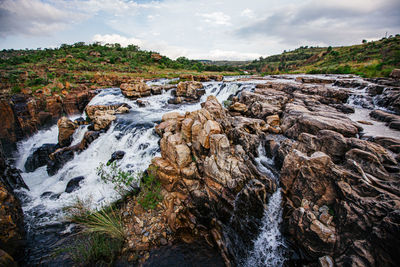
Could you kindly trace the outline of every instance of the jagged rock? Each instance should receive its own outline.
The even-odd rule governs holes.
[[[117,118],[115,115],[116,114],[128,113],[130,108],[132,108],[128,105],[123,103],[124,104],[106,105],[97,105],[87,106],[86,108],[86,112],[90,120],[92,120],[94,124],[92,128],[96,131],[103,130],[107,130],[113,121]]]
[[[193,75],[191,74],[181,74],[179,77],[180,80],[184,80],[193,81]]]
[[[229,106],[229,110],[235,112],[242,113],[242,114],[246,112],[248,111],[246,110],[248,110],[246,105],[242,103],[236,102],[234,103],[233,104]]]
[[[60,169],[69,161],[73,159],[75,152],[78,153],[82,151],[88,147],[93,141],[99,137],[100,133],[99,131],[89,131],[85,133],[83,138],[80,143],[73,146],[61,148],[57,150],[49,155],[49,159],[47,163],[47,172],[50,176],[55,175],[58,171]]]
[[[91,90],[89,90],[85,87],[81,87],[69,92],[68,93],[65,97],[62,104],[63,106],[64,111],[70,116],[71,115],[82,113],[86,106],[94,96],[95,92]]]
[[[78,126],[73,122],[66,117],[63,117],[58,120],[57,125],[59,130],[58,139],[58,143],[60,147],[65,147],[69,146],[72,142],[72,136]]]
[[[85,177],[81,176],[73,178],[68,182],[68,183],[65,190],[66,193],[70,193],[79,189],[80,187],[79,185],[82,180],[84,180]]]
[[[390,77],[397,79],[400,79],[400,69],[395,69],[390,73]]]
[[[122,86],[120,86],[122,94],[127,97],[132,99],[136,99],[141,97],[148,96],[151,94],[151,90],[149,86],[145,83],[142,81],[138,81],[140,82],[130,83],[132,84],[124,83],[120,85]]]
[[[27,159],[25,165],[24,165],[26,172],[32,172],[38,168],[42,166],[46,165],[49,159],[49,154],[53,153],[57,148],[57,144],[45,144],[35,150]]]
[[[183,82],[179,82],[179,83],[175,92],[175,97],[169,100],[168,103],[173,104],[178,104],[183,102],[183,101],[187,102],[191,102],[196,101],[203,95],[205,94],[205,90],[202,89],[203,87],[202,83],[198,82],[190,81],[187,81]]]
[[[47,172],[49,176],[51,176],[55,175],[58,171],[58,170],[62,168],[65,164],[66,163],[74,158],[74,152],[73,150],[69,150],[69,148],[67,147],[68,150],[62,149],[57,150],[53,153],[49,155],[50,159],[47,163]]]
[[[242,146],[231,144],[234,140],[226,134],[232,129],[242,130],[240,125],[246,125],[250,127],[261,128],[260,124],[265,122],[261,120],[244,118],[237,120],[231,118],[214,96],[209,96],[206,102],[202,104],[202,109],[182,115],[178,113],[169,113],[164,115],[161,124],[155,128],[162,137],[160,144],[162,157],[157,157],[152,160],[158,178],[161,182],[165,191],[164,200],[168,209],[165,216],[171,229],[175,231],[179,229],[195,229],[197,224],[203,225],[202,229],[206,228],[220,248],[227,262],[229,254],[233,255],[234,251],[228,251],[225,245],[226,241],[219,230],[222,225],[232,220],[233,227],[247,233],[251,230],[249,234],[241,236],[246,244],[250,244],[259,226],[258,222],[263,217],[263,206],[266,202],[266,196],[275,190],[275,185],[271,179],[259,173],[246,154]],[[243,224],[243,218],[255,218],[251,224]],[[236,195],[240,204],[234,204]],[[188,215],[194,210],[194,215]],[[220,222],[215,225],[215,220]],[[250,202],[252,207],[248,209]]]
[[[14,260],[8,253],[1,249],[0,250],[0,266],[9,267],[17,267],[18,265]]]
[[[25,244],[25,234],[23,222],[23,215],[20,202],[13,194],[10,188],[8,188],[0,181],[0,248],[4,250],[9,254],[14,257],[23,255],[23,248]]]
[[[122,159],[125,155],[125,152],[123,151],[118,150],[120,151],[116,151],[113,153],[112,154],[110,160],[106,163],[109,164],[110,164],[115,161],[118,160]]]

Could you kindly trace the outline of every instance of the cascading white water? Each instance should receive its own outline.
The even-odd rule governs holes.
[[[75,156],[72,160],[68,162],[53,176],[47,175],[46,166],[41,167],[30,173],[23,172],[22,177],[31,190],[20,189],[25,196],[23,203],[23,208],[27,224],[28,234],[34,242],[41,238],[40,233],[47,235],[47,225],[58,225],[55,231],[64,233],[69,229],[68,225],[60,225],[59,221],[63,215],[62,208],[73,203],[78,198],[82,200],[91,200],[92,208],[97,208],[109,203],[120,197],[111,184],[106,184],[98,177],[96,169],[101,162],[106,163],[110,158],[112,153],[118,150],[126,152],[125,156],[118,162],[118,166],[125,171],[138,172],[145,170],[153,157],[159,154],[159,138],[154,131],[154,126],[160,121],[163,114],[172,111],[184,112],[196,110],[201,108],[200,103],[210,95],[215,95],[221,103],[231,95],[240,91],[254,88],[254,83],[246,82],[208,82],[203,84],[206,92],[200,102],[195,104],[171,105],[166,102],[171,98],[171,92],[165,92],[160,95],[149,96],[141,99],[147,102],[146,106],[139,108],[136,102],[124,97],[119,88],[112,88],[103,90],[93,98],[89,105],[104,105],[120,103],[127,103],[132,107],[130,113],[118,115],[116,120],[108,130],[97,139],[85,150]],[[24,165],[29,155],[38,148],[47,143],[57,143],[58,129],[56,125],[47,130],[39,132],[30,138],[18,144],[19,156],[16,163],[17,167],[24,171]],[[65,193],[67,183],[73,178],[81,175],[85,178],[80,184],[80,188],[72,193]],[[39,250],[31,260],[38,261],[37,257],[47,253],[45,247],[58,240],[51,240],[40,247],[38,244],[32,244],[32,250]],[[73,136],[73,144],[79,143],[87,130],[87,126],[80,126]],[[60,196],[52,198],[42,196],[46,191]],[[150,84],[161,84],[169,80],[161,80]]]
[[[246,267],[252,267],[265,266],[278,267],[283,266],[286,259],[285,254],[287,247],[285,240],[280,230],[282,219],[282,197],[280,188],[278,188],[269,199],[267,207],[264,211],[264,215],[262,219],[262,224],[259,235],[254,242],[254,247],[249,253],[243,265]],[[258,149],[259,156],[255,160],[259,171],[273,178],[279,186],[279,177],[273,172],[269,166],[274,166],[273,159],[266,156],[264,147],[261,144]]]
[[[263,218],[259,236],[255,241],[253,250],[249,254],[246,262],[243,266],[248,267],[265,266],[278,267],[283,266],[286,259],[284,254],[285,252],[286,246],[284,238],[280,230],[280,225],[282,221],[282,210],[281,203],[282,199],[279,187],[276,192],[270,197],[268,205]]]

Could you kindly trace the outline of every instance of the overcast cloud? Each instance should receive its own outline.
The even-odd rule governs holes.
[[[302,45],[344,45],[360,43],[362,39],[379,39],[387,33],[392,34],[400,33],[400,1],[396,0],[321,0],[245,0],[174,0],[152,1],[140,0],[136,1],[120,0],[0,0],[0,48],[31,48],[57,46],[64,43],[100,41],[106,43],[116,42],[126,45],[133,43],[144,49],[158,51],[173,58],[181,56],[197,59],[212,59],[219,60],[226,59],[245,60],[280,53],[285,49],[293,49]]]

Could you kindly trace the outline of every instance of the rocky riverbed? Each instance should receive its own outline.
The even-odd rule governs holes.
[[[142,210],[134,197],[128,198],[122,212],[129,235],[124,251],[124,255],[140,255],[140,262],[154,262],[166,248],[180,243],[205,242],[219,252],[220,257],[211,262],[231,266],[274,262],[276,266],[303,264],[311,266],[399,266],[400,181],[400,81],[395,79],[362,79],[358,77],[339,75],[282,75],[262,77],[233,77],[218,81],[205,82],[185,81],[173,86],[162,83],[137,81],[121,85],[121,89],[107,89],[95,96],[85,108],[88,120],[62,118],[52,130],[35,135],[52,139],[53,146],[30,142],[35,136],[20,145],[20,154],[15,166],[24,170],[14,187],[2,185],[5,192],[3,200],[20,210],[20,203],[9,200],[15,187],[22,187],[22,177],[31,190],[22,189],[16,190],[28,196],[22,205],[26,216],[31,223],[39,218],[53,221],[57,219],[37,209],[56,210],[75,195],[90,193],[97,204],[116,198],[109,187],[100,183],[93,170],[100,161],[108,161],[113,151],[122,150],[126,153],[116,160],[121,167],[128,170],[144,170],[148,167],[161,182],[163,200],[152,213]],[[82,177],[71,192],[64,192],[67,183],[77,177],[78,172]],[[264,223],[275,213],[274,221],[281,221],[272,229]],[[91,163],[84,165],[79,162],[89,158]],[[2,183],[10,180],[6,171]],[[11,210],[3,210],[0,216],[6,216]],[[3,244],[0,248],[12,256],[14,252],[3,249]],[[23,240],[20,226],[20,234],[15,237]],[[30,230],[38,229],[34,222]],[[41,197],[46,190],[49,197]]]

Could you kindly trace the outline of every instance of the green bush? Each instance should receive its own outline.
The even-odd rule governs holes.
[[[114,189],[119,193],[122,195],[127,194],[125,193],[131,189],[132,189],[132,185],[134,181],[138,180],[137,175],[126,172],[122,170],[117,166],[116,162],[112,162],[114,163],[108,164],[100,163],[99,167],[97,169],[97,173],[100,177],[103,182],[107,183],[111,183],[114,185]]]

